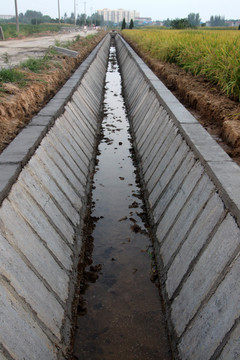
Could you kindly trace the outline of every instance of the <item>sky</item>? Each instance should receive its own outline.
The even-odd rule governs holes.
[[[37,1],[27,0],[17,0],[18,13],[24,13],[28,10],[40,11],[44,15],[48,15],[54,18],[58,18],[58,1],[60,4],[60,13],[62,17],[66,12],[69,17],[74,10],[74,2],[76,1],[76,12],[79,14],[84,13],[84,9],[86,8],[86,14],[90,15],[99,9],[108,8],[114,10],[120,8],[139,11],[141,17],[150,17],[154,20],[160,20],[180,18],[185,18],[190,13],[199,13],[200,17],[203,22],[209,20],[211,15],[218,15],[225,16],[225,19],[240,19],[240,0],[234,0],[223,1],[219,0],[203,0],[199,1],[187,0],[135,0],[122,0],[118,2],[109,0],[44,0]],[[0,15],[15,15],[15,0],[0,0]]]

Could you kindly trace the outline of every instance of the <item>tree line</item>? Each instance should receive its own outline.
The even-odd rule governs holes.
[[[110,27],[117,26],[113,23],[111,21],[105,22],[103,16],[96,12],[90,16],[88,16],[85,14],[77,14],[76,19],[73,12],[69,17],[66,12],[60,20],[60,23],[75,24],[81,26],[85,25],[89,26],[93,24],[97,26],[101,26],[106,25]],[[163,26],[176,29],[193,28],[206,25],[206,24],[201,23],[201,19],[199,13],[191,13],[185,18],[178,18],[171,20],[169,18],[163,21]],[[36,25],[43,23],[59,23],[59,18],[52,18],[48,15],[44,15],[40,12],[32,10],[27,10],[25,14],[21,13],[19,15],[19,23],[29,24]],[[228,25],[226,21],[224,16],[217,16],[211,16],[209,22],[211,27],[220,27]],[[132,18],[128,26],[124,18],[122,23],[120,23],[121,29],[128,28],[132,29],[134,25]],[[12,22],[16,22],[16,18],[14,17],[10,19],[1,19],[1,22],[7,23]]]
[[[163,25],[166,27],[169,27],[177,29],[189,28],[193,28],[201,26],[206,26],[206,24],[205,23],[201,23],[201,19],[199,13],[191,13],[186,17],[188,18],[177,18],[173,20],[168,19],[163,21]],[[220,16],[216,15],[217,16],[211,16],[210,18],[209,25],[212,27],[217,27],[228,26],[228,24],[224,16]]]
[[[31,10],[27,10],[25,14],[21,13],[18,15],[19,23],[37,25],[43,23],[58,23],[60,19],[56,18],[52,18],[48,15],[44,15],[40,12]],[[101,26],[104,25],[104,20],[102,15],[99,15],[97,12],[88,17],[86,14],[77,14],[76,18],[76,24],[81,26],[85,25],[89,25],[88,26],[93,24],[97,26]],[[75,24],[75,16],[73,12],[69,17],[66,12],[63,17],[60,20],[61,23],[71,24]],[[1,22],[7,23],[16,22],[16,17],[14,17],[10,19],[1,19]]]

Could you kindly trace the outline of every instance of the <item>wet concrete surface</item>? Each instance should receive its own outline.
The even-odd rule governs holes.
[[[111,46],[110,53],[110,58],[106,80],[106,88],[104,104],[104,117],[102,125],[103,134],[99,147],[99,151],[93,185],[91,218],[94,226],[90,228],[91,233],[85,236],[89,239],[93,239],[92,263],[84,269],[85,278],[82,282],[81,299],[78,310],[77,328],[75,332],[73,358],[85,360],[140,360],[172,359],[166,328],[166,324],[161,301],[154,262],[153,252],[149,236],[144,207],[141,197],[141,191],[136,180],[136,169],[134,165],[130,133],[123,99],[121,95],[121,80],[116,61],[115,48]]]

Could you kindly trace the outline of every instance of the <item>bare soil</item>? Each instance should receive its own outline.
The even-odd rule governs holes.
[[[63,85],[81,63],[105,35],[104,31],[90,40],[89,39],[86,46],[86,40],[82,38],[82,39],[71,46],[71,49],[79,52],[78,58],[71,58],[60,54],[55,55],[51,63],[51,67],[40,74],[26,71],[27,79],[27,84],[22,88],[16,84],[6,83],[2,85],[4,91],[0,93],[0,153],[9,144],[24,126],[26,126],[33,116],[37,114],[41,109],[56,93]]]
[[[158,77],[173,93],[179,100],[198,120],[204,127],[224,149],[234,161],[240,165],[240,103],[229,98],[225,95],[214,85],[210,83],[202,76],[193,76],[174,64],[167,63],[153,59],[148,55],[141,52],[136,45],[131,43],[131,45]]]

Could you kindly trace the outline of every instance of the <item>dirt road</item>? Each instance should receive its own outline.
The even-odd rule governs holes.
[[[89,30],[85,32],[81,30],[65,33],[58,33],[55,35],[51,35],[39,37],[27,38],[19,40],[9,40],[0,42],[0,68],[8,68],[16,65],[30,57],[35,57],[33,58],[44,56],[46,49],[50,46],[55,45],[56,41],[61,42],[66,42],[74,39],[78,35],[84,37],[90,34],[96,33],[96,30]]]

